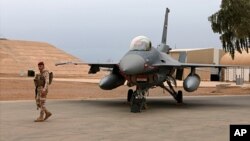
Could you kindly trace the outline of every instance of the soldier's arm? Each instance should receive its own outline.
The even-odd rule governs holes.
[[[38,84],[37,83],[38,79],[38,75],[37,73],[34,79],[34,83],[37,88]]]
[[[45,80],[45,84],[44,88],[47,90],[48,90],[49,80],[49,72],[47,71],[45,72],[44,73]]]

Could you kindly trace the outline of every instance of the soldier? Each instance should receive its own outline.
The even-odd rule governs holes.
[[[49,118],[52,114],[52,113],[47,110],[45,106],[46,98],[47,94],[48,94],[49,76],[49,71],[47,70],[45,70],[44,64],[43,62],[39,62],[38,64],[38,68],[40,72],[41,73],[37,74],[34,80],[36,88],[36,99],[37,109],[41,108],[40,109],[40,116],[34,121],[36,122],[40,122],[44,121]],[[44,116],[45,113],[45,118]]]

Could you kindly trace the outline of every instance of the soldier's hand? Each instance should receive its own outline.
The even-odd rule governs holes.
[[[46,89],[43,88],[42,90],[42,94],[44,97],[46,93]]]

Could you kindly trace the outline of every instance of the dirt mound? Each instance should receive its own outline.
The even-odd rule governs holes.
[[[30,41],[8,40],[0,40],[0,76],[9,76],[13,77],[20,76],[27,76],[28,70],[33,70],[37,71],[37,63],[40,61],[44,61],[46,69],[54,72],[55,77],[74,77],[95,78],[99,78],[103,76],[106,72],[102,72],[95,75],[88,75],[89,65],[76,65],[78,66],[73,65],[55,66],[55,62],[56,63],[64,61],[69,61],[78,62],[81,60],[47,43]]]

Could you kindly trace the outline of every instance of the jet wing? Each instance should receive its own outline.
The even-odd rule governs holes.
[[[179,68],[183,68],[192,67],[190,68],[195,67],[193,68],[200,67],[205,67],[203,68],[208,67],[220,68],[235,67],[241,67],[243,66],[228,65],[220,65],[208,64],[204,64],[188,63],[176,63],[170,64],[162,63],[160,64],[156,64],[152,66],[159,67],[172,67]]]
[[[81,62],[59,62],[61,63],[56,63],[55,66],[64,65],[72,64],[75,65],[87,65],[85,63]]]
[[[89,65],[90,67],[89,72],[87,73],[91,74],[94,74],[100,71],[100,68],[107,68],[112,69],[117,66],[118,63],[109,62],[101,63],[92,63],[76,62],[60,62],[62,63],[58,63],[54,64],[57,66],[62,65],[74,64],[72,65]]]
[[[169,64],[163,63],[152,65],[159,68],[166,68],[164,67],[170,68],[168,67],[176,68],[176,76],[175,76],[177,80],[183,80],[183,72],[184,68],[189,68],[193,69],[198,68],[218,68],[220,73],[220,70],[223,68],[241,67],[245,67],[246,66],[242,66],[226,65],[220,65],[208,64],[204,64],[188,63],[183,63],[177,62],[179,63],[174,62],[176,63]],[[221,74],[219,74],[217,74],[219,75]]]
[[[189,63],[182,63],[181,65],[183,68],[188,67],[209,67],[220,68],[235,67],[239,67],[239,66],[225,65],[221,65],[207,64],[203,64]]]

